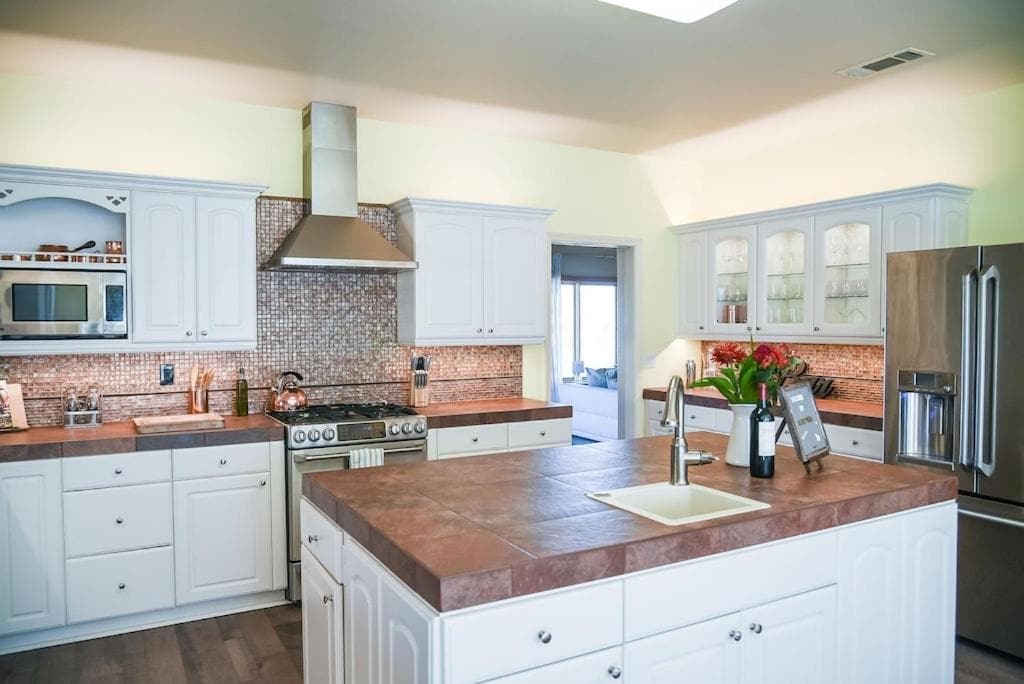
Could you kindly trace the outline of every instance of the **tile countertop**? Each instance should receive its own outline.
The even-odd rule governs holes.
[[[826,423],[843,426],[882,431],[883,405],[879,403],[832,399],[815,399],[822,420]],[[727,401],[713,388],[696,388],[686,390],[687,404],[725,409],[729,407]],[[645,400],[665,401],[667,387],[657,387],[655,388],[645,388],[642,395]]]
[[[225,425],[222,429],[188,431],[146,435],[138,434],[132,421],[119,421],[107,423],[99,427],[70,429],[57,426],[37,426],[21,432],[0,434],[0,462],[128,452],[284,440],[284,429],[279,423],[262,414],[245,417],[224,416]]]
[[[846,524],[956,498],[957,482],[952,475],[920,467],[886,465],[839,457],[826,458],[825,472],[806,475],[791,449],[779,445],[775,479],[752,480],[745,469],[730,467],[721,461],[690,469],[691,481],[772,504],[769,509],[675,527],[666,526],[587,498],[586,492],[664,481],[669,475],[669,436],[343,471],[315,473],[302,478],[305,495],[438,611],[448,611],[642,570]],[[690,447],[723,454],[727,437],[708,433],[688,434]]]
[[[429,429],[452,427],[511,422],[517,422],[572,417],[572,406],[522,398],[513,398],[437,403],[415,409],[417,413],[427,416]]]

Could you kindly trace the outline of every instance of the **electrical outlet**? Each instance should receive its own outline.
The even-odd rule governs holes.
[[[174,364],[160,364],[160,374],[159,385],[172,385],[174,382]]]

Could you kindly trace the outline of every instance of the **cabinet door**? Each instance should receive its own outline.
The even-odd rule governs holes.
[[[353,543],[344,545],[343,559],[343,583],[346,595],[346,604],[344,628],[346,676],[346,682],[377,682],[380,671],[380,587],[379,576],[373,565],[374,561]]]
[[[951,684],[954,680],[957,516],[955,504],[918,511],[904,517],[903,563],[901,601],[901,643],[903,656],[899,681],[908,684],[942,683]]]
[[[272,545],[271,492],[268,473],[251,474],[174,482],[174,523],[176,594],[178,604],[202,601],[269,590],[272,584]]]
[[[710,329],[717,333],[746,335],[752,331],[756,315],[756,299],[752,290],[756,285],[755,226],[713,230],[708,235],[708,264],[711,286],[708,298],[711,308],[709,313]]]
[[[623,669],[623,647],[614,647],[549,665],[489,681],[493,684],[549,684],[557,682],[559,684],[610,684],[627,681]]]
[[[852,684],[867,682],[879,684],[899,684],[899,654],[903,637],[899,628],[902,572],[902,517],[895,517],[842,529],[839,533],[838,594],[838,674],[841,682]]]
[[[680,682],[693,682],[703,684],[734,684],[740,682],[740,655],[742,642],[733,638],[738,635],[741,640],[744,635],[740,629],[739,614],[732,614],[625,644],[625,676],[631,684],[674,684]]]
[[[169,193],[132,192],[130,256],[133,340],[141,342],[182,342],[195,340],[196,316],[195,262],[196,248],[195,204],[193,195]]]
[[[920,199],[883,205],[882,211],[882,242],[883,246],[881,280],[882,285],[881,316],[882,331],[884,334],[887,273],[887,254],[898,252],[931,249],[934,245],[934,234],[933,199]]]
[[[64,571],[60,463],[58,459],[0,463],[0,582],[0,635],[63,625],[65,621]]]
[[[813,333],[823,336],[848,336],[881,337],[881,207],[870,207],[816,215],[814,240],[816,256],[815,300]]]
[[[678,303],[676,327],[677,335],[701,335],[707,332],[707,290],[708,286],[707,269],[707,233],[680,235],[678,239],[679,254],[678,271]]]
[[[487,338],[526,339],[540,340],[546,336],[549,315],[550,263],[546,232],[542,223],[535,220],[487,217],[484,221],[483,250],[484,333]]]
[[[742,611],[739,622],[743,633],[742,664],[743,684],[825,684],[836,681],[836,589],[834,585]]]
[[[302,572],[301,597],[302,603],[303,676],[306,683],[315,684],[341,683],[343,679],[343,632],[342,628],[343,594],[341,586],[337,584],[304,546],[301,550]]]
[[[196,213],[197,325],[199,341],[244,341],[256,339],[256,256],[255,204],[253,199],[201,196],[196,199]]]
[[[756,331],[770,334],[805,335],[812,331],[813,302],[809,285],[813,280],[813,274],[809,275],[813,260],[814,229],[812,216],[764,223],[757,226],[757,316]]]
[[[401,682],[405,684],[426,684],[431,681],[431,643],[432,623],[430,617],[396,587],[392,581],[385,579],[380,584],[381,648],[381,682]]]
[[[483,245],[482,218],[473,216],[432,214],[423,216],[416,230],[416,257],[419,263],[416,273],[416,338],[431,340],[482,338],[484,329],[483,300]]]

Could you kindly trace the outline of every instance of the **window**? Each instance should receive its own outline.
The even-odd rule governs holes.
[[[575,362],[581,362],[588,368],[607,368],[616,366],[616,284],[582,281],[562,281],[561,289],[560,335],[561,339],[560,370],[562,378],[567,381],[574,380],[573,367]]]

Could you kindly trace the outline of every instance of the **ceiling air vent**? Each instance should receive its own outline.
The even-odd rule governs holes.
[[[882,71],[913,61],[934,56],[934,53],[914,48],[906,48],[890,54],[877,57],[863,63],[840,70],[836,73],[853,78],[865,78],[876,74]]]

